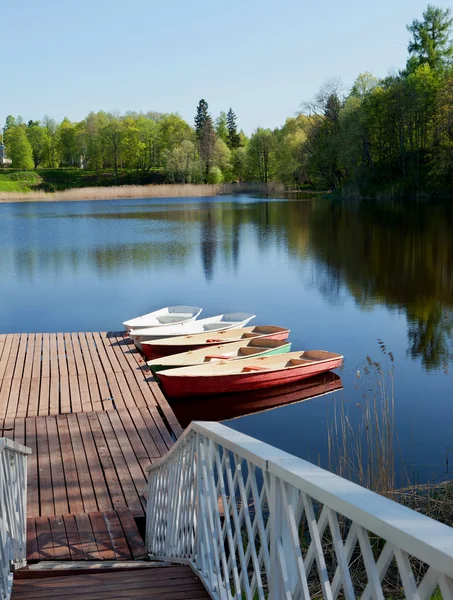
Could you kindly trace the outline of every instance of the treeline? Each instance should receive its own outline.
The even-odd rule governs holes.
[[[450,10],[428,5],[421,20],[414,20],[408,27],[411,37],[408,47],[409,56],[404,70],[380,80],[369,73],[359,75],[348,94],[344,95],[338,82],[327,82],[312,101],[303,103],[301,112],[274,130],[259,128],[249,137],[238,129],[236,116],[231,108],[214,119],[205,100],[199,100],[193,127],[176,114],[146,113],[128,113],[122,116],[104,112],[90,113],[82,122],[74,123],[66,118],[59,124],[47,116],[40,122],[8,117],[4,129],[4,143],[13,168],[24,170],[61,167],[76,167],[99,173],[106,169],[127,171],[137,183],[150,180],[147,176],[155,170],[169,183],[214,183],[241,181],[280,182],[289,185],[325,190],[340,190],[343,195],[363,196],[416,194],[436,191],[451,194],[453,190],[453,47],[450,37],[453,21]]]
[[[358,76],[348,96],[342,97],[339,84],[333,81],[325,85],[314,100],[303,105],[308,118],[307,136],[303,150],[307,176],[318,184],[332,190],[340,188],[344,195],[392,195],[415,194],[435,191],[452,193],[453,189],[453,69],[452,64],[453,48],[450,36],[452,25],[451,11],[429,5],[420,21],[415,19],[407,28],[412,36],[408,46],[409,56],[405,70],[380,80],[368,73]]]
[[[296,160],[291,160],[303,135],[304,117],[289,119],[283,128],[277,132],[258,128],[250,138],[237,128],[237,117],[231,108],[227,113],[223,112],[214,120],[210,114],[207,102],[203,98],[198,104],[193,128],[177,114],[145,113],[128,113],[123,116],[105,112],[90,113],[84,120],[75,123],[66,118],[60,123],[47,116],[41,121],[25,121],[21,118],[7,117],[3,132],[7,156],[12,161],[10,166],[15,169],[25,170],[70,167],[99,172],[108,169],[132,173],[137,183],[150,179],[146,177],[152,171],[164,171],[166,181],[172,183],[212,183],[243,181],[278,181],[293,182],[298,165]],[[276,136],[281,150],[281,158],[276,162]]]

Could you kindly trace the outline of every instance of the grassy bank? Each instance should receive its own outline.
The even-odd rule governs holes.
[[[127,198],[154,198],[177,197],[207,197],[211,196],[254,193],[280,193],[284,191],[284,185],[277,184],[246,183],[225,183],[216,185],[206,184],[164,184],[112,186],[106,187],[92,187],[68,189],[54,192],[49,192],[38,190],[21,191],[13,188],[4,190],[0,186],[0,202],[24,202],[101,200]]]

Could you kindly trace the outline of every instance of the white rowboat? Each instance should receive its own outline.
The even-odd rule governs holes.
[[[172,326],[190,322],[196,319],[202,311],[202,308],[190,306],[171,306],[125,321],[123,324],[126,330],[130,332],[136,329],[140,329],[152,327]]]
[[[209,318],[197,320],[192,322],[163,327],[156,327],[133,330],[130,335],[136,346],[141,350],[141,343],[157,339],[189,335],[194,335],[200,333],[205,333],[243,327],[250,321],[255,318],[255,314],[243,313],[226,313],[228,314],[217,315]]]

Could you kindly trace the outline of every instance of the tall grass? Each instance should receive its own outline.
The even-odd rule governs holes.
[[[204,184],[161,184],[100,187],[76,188],[55,192],[34,191],[24,192],[0,192],[0,202],[66,201],[99,200],[133,198],[197,197],[206,197],[224,195],[255,193],[279,193],[284,191],[283,184],[273,183],[269,184],[255,183],[223,183],[218,185]]]
[[[359,401],[355,406],[360,412],[358,422],[356,414],[351,420],[348,408],[344,402],[335,411],[333,422],[328,424],[328,450],[329,468],[340,476],[354,481],[367,488],[380,493],[386,493],[395,490],[395,446],[396,442],[394,379],[394,358],[392,353],[387,351],[384,343],[379,339],[380,350],[383,356],[383,362],[373,361],[369,355],[356,371],[355,387],[359,394]]]

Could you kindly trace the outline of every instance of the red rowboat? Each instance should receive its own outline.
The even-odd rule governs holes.
[[[302,380],[324,372],[338,368],[342,365],[343,356],[325,351],[311,350],[303,352],[293,352],[286,354],[258,358],[242,359],[238,361],[230,361],[169,370],[158,372],[156,375],[166,395],[172,398],[177,398],[215,394],[222,394],[261,389],[287,384]]]

